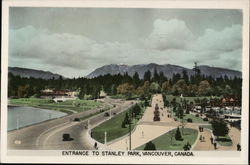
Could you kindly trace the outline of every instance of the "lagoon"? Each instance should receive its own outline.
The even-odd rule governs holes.
[[[18,129],[27,126],[44,121],[52,119],[57,118],[64,116],[68,115],[67,114],[59,111],[49,110],[39,108],[29,107],[12,106],[8,106],[8,125],[7,127],[8,131]]]

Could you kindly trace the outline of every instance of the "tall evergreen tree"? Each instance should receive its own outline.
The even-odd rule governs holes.
[[[145,72],[144,75],[144,81],[149,81],[150,83],[151,79],[151,72],[149,70]]]

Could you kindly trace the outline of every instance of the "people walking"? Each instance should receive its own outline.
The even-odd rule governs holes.
[[[241,151],[241,146],[238,142],[237,147],[237,151]]]
[[[98,149],[97,144],[97,142],[94,143],[94,148],[97,149]]]
[[[200,137],[201,138],[199,138],[202,143],[202,138],[203,138],[201,134]]]
[[[216,151],[217,147],[217,143],[216,142],[212,143],[214,144],[214,148]]]
[[[210,139],[211,143],[212,145],[213,143],[213,139],[212,135]]]

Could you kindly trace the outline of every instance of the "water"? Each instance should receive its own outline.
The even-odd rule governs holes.
[[[59,111],[49,110],[37,108],[29,107],[14,107],[10,106],[9,108],[8,106],[8,131],[12,130],[37,123],[47,120],[56,118],[61,117],[66,115],[68,114]]]

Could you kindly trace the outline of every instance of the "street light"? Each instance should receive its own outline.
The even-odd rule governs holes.
[[[130,112],[131,119],[129,121],[129,150],[131,150],[132,146],[131,148],[132,144],[131,146],[132,141],[131,134],[131,130],[132,116],[132,108]]]
[[[184,135],[183,132],[184,126],[183,121],[184,123],[183,118],[184,113],[183,108],[183,102],[182,98],[183,100],[183,95],[181,94],[180,98],[181,96],[181,103],[182,117],[182,135]]]

